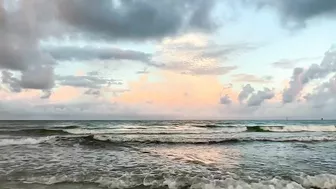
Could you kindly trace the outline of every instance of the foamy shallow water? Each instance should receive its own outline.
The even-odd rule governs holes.
[[[201,189],[224,188],[336,188],[336,132],[332,131],[333,123],[318,122],[305,125],[307,123],[292,123],[285,125],[281,122],[264,122],[260,123],[246,122],[219,123],[215,122],[178,122],[37,122],[1,123],[0,146],[0,188],[143,188],[166,188],[173,189],[184,188]],[[282,131],[265,132],[269,127]],[[263,131],[255,126],[262,125]],[[243,127],[254,127],[249,130]]]

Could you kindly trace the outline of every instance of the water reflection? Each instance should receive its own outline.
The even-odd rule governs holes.
[[[196,145],[185,145],[183,146],[168,145],[164,146],[149,147],[145,149],[151,152],[164,158],[167,158],[174,161],[180,161],[190,163],[205,165],[210,166],[214,166],[228,169],[237,168],[242,157],[241,152],[237,149],[233,148],[233,146],[212,146],[206,145],[202,146]]]

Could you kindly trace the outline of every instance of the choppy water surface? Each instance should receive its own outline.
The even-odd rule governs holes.
[[[336,188],[336,121],[1,121],[0,126],[0,188],[44,188],[142,188],[197,189],[230,188]]]

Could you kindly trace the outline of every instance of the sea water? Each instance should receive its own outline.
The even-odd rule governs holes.
[[[133,189],[158,188],[181,189],[248,188],[317,188],[336,189],[336,121],[322,121],[0,121],[0,188],[17,188],[21,189],[30,188],[38,189],[85,188],[118,188]]]

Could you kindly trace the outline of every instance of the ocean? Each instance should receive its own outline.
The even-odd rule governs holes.
[[[278,189],[282,188],[297,189],[309,188],[330,189],[336,189],[336,121],[287,121],[282,121],[0,121],[0,189],[81,189],[115,188],[132,189],[217,189],[221,188],[238,189],[253,188]]]

